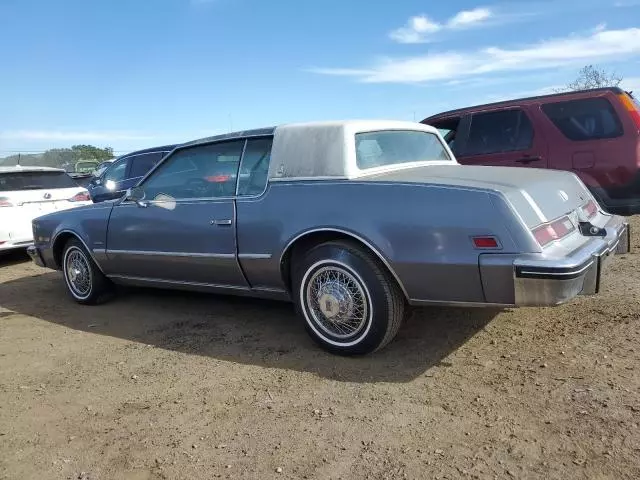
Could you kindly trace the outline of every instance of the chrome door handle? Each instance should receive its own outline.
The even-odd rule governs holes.
[[[232,220],[230,219],[221,219],[219,220],[211,220],[210,224],[212,225],[223,226],[227,226],[232,224]]]

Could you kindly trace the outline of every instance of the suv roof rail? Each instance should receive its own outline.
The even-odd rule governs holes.
[[[597,88],[562,92],[528,97],[516,98],[483,104],[479,104],[450,110],[432,115],[421,120],[422,123],[435,117],[447,116],[459,112],[463,112],[474,109],[503,105],[507,105],[516,102],[526,102],[535,100],[559,97],[578,94],[603,92],[608,91],[618,94],[627,93],[631,96],[631,92],[625,92],[621,87],[601,87]]]

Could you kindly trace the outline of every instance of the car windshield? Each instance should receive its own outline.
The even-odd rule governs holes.
[[[452,160],[447,151],[437,135],[429,132],[405,130],[388,130],[362,133],[355,134],[356,150],[356,160],[358,168],[364,169],[389,165],[414,162]]]
[[[54,171],[49,172],[41,171],[35,172],[8,172],[0,173],[0,192],[48,189],[71,188],[79,186],[76,183],[67,173]]]

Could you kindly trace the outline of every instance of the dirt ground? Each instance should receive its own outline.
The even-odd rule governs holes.
[[[82,307],[68,300],[58,273],[35,267],[22,254],[0,258],[0,479],[200,479],[223,478],[274,479],[518,478],[571,479],[639,479],[640,471],[640,254],[619,256],[606,275],[604,292],[558,308],[497,311],[480,309],[428,309],[416,311],[386,349],[370,357],[351,359],[328,355],[314,346],[288,304],[162,291],[130,290],[99,307]],[[640,218],[633,218],[635,231],[640,233]],[[633,239],[635,249],[640,249],[640,234]]]

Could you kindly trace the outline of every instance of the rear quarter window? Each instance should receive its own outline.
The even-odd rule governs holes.
[[[63,188],[73,188],[79,186],[66,172],[11,172],[9,173],[0,173],[0,192],[27,190],[56,189]]]
[[[611,103],[605,98],[588,98],[584,99],[550,103],[542,105],[542,111],[562,133],[565,137],[573,141],[584,141],[602,139],[615,138],[623,135],[623,129],[621,121]]]

